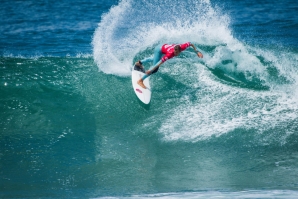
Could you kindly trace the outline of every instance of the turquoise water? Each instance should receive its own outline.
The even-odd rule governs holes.
[[[196,1],[136,1],[130,0],[99,2],[80,0],[71,3],[63,0],[36,3],[31,1],[2,2],[0,33],[0,102],[0,198],[216,198],[296,198],[298,185],[298,108],[297,95],[298,66],[297,41],[298,19],[296,15],[298,4],[294,1]],[[155,75],[151,76],[152,98],[149,106],[143,106],[136,97],[132,89],[130,75],[131,66],[135,61],[151,55],[155,46],[164,43],[182,43],[190,40],[204,53],[204,59],[198,59],[190,48],[179,56],[166,62]]]

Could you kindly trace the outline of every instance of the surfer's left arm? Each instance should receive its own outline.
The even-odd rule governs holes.
[[[203,58],[203,54],[199,51],[197,50],[195,46],[191,43],[190,44],[190,45],[195,51],[198,57]]]

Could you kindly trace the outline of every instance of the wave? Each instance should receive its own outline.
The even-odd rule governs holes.
[[[288,124],[296,124],[298,119],[297,86],[298,79],[297,72],[298,57],[297,53],[274,46],[270,48],[259,46],[251,46],[239,40],[233,36],[233,32],[230,28],[230,18],[217,7],[212,6],[210,1],[189,1],[185,3],[168,1],[161,3],[155,0],[144,1],[122,0],[118,5],[111,8],[109,12],[104,15],[93,36],[93,57],[100,71],[107,74],[122,76],[129,76],[132,63],[141,58],[152,55],[154,46],[163,43],[179,43],[190,41],[196,45],[204,54],[204,59],[200,60],[193,56],[190,50],[182,53],[181,57],[168,61],[162,68],[161,72],[169,83],[173,77],[173,82],[189,82],[188,86],[175,87],[177,93],[176,99],[163,99],[167,102],[174,100],[176,105],[169,110],[158,130],[168,141],[178,140],[195,141],[221,135],[240,129],[249,131],[253,130],[257,134],[276,129],[276,133],[282,129],[283,135],[279,142],[284,143],[287,137],[297,130]],[[161,91],[158,75],[152,84],[155,91]],[[155,116],[149,119],[152,123],[159,117],[165,116]],[[167,92],[168,87],[164,87],[162,92]]]

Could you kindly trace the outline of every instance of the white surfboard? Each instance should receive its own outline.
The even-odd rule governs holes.
[[[140,100],[141,101],[145,104],[149,104],[151,99],[151,89],[149,79],[150,81],[150,77],[146,78],[143,83],[146,87],[146,89],[142,88],[141,86],[137,84],[137,81],[144,76],[144,73],[133,69],[132,72],[132,85],[135,93]]]

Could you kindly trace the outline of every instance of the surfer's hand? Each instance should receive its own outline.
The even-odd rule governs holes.
[[[147,73],[145,74],[150,75],[151,73],[151,71],[149,70],[145,72]]]
[[[203,58],[203,54],[201,52],[197,52],[197,56],[201,58]]]

